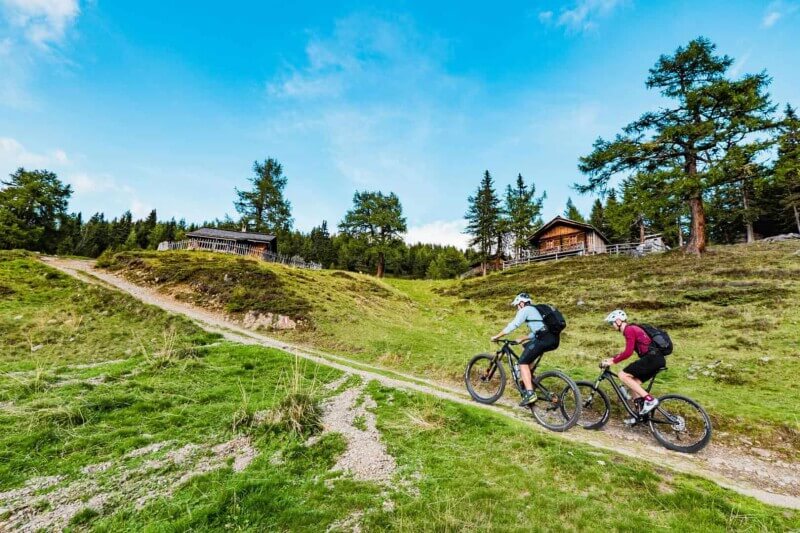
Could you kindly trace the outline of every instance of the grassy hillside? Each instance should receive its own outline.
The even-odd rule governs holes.
[[[262,530],[269,529],[319,531],[335,525],[343,531],[360,522],[366,530],[523,530],[674,529],[704,531],[741,530],[785,530],[800,527],[800,515],[758,503],[692,477],[655,471],[648,465],[537,433],[520,423],[480,410],[368,383],[363,393],[374,398],[377,430],[398,467],[388,485],[358,480],[332,469],[347,446],[339,433],[319,435],[319,402],[357,383],[352,378],[331,391],[321,386],[341,377],[338,371],[296,361],[279,351],[224,343],[187,322],[100,287],[92,287],[62,275],[25,254],[0,252],[0,366],[0,426],[0,509],[6,508],[14,490],[29,507],[29,519],[63,513],[72,529],[105,531]],[[0,517],[0,529],[16,515],[6,510]],[[388,298],[399,305],[412,305],[401,295]],[[32,495],[20,494],[28,483]],[[334,274],[319,274],[351,282]]]
[[[501,329],[514,314],[508,303],[515,293],[528,290],[536,300],[556,304],[565,314],[569,323],[559,350],[545,357],[544,366],[560,367],[583,379],[597,376],[597,361],[621,349],[622,337],[601,322],[610,309],[624,307],[634,319],[668,328],[677,348],[667,361],[671,369],[660,377],[655,390],[686,393],[706,405],[723,440],[729,434],[746,435],[755,446],[769,446],[794,455],[800,447],[800,397],[794,377],[800,373],[798,329],[800,322],[800,258],[797,243],[782,244],[717,247],[700,259],[676,253],[638,258],[598,256],[538,264],[465,281],[376,280],[366,276],[341,272],[307,272],[230,256],[196,253],[121,253],[107,259],[104,265],[138,282],[150,284],[206,307],[218,308],[240,317],[248,310],[289,314],[303,325],[293,331],[274,331],[275,335],[371,362],[458,384],[465,364],[472,354],[493,349],[487,338]]]

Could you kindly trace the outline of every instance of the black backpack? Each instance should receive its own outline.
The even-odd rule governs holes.
[[[651,340],[651,346],[654,346],[662,356],[670,355],[673,351],[673,344],[668,334],[663,330],[648,324],[638,324],[639,327],[645,331],[645,332]]]
[[[543,322],[548,332],[555,335],[559,335],[566,327],[566,321],[562,313],[558,309],[551,305],[545,304],[535,304],[534,306],[542,316]]]

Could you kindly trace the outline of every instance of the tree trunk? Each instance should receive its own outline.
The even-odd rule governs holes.
[[[385,259],[384,252],[379,252],[376,276],[379,278],[383,278],[384,277],[385,265]]]
[[[793,209],[797,227],[798,229],[798,233],[800,233],[800,214],[798,210],[797,204],[793,204]]]
[[[487,263],[485,260],[481,262],[481,268],[482,276],[486,276],[487,272]]]
[[[752,221],[750,220],[749,213],[749,205],[748,200],[747,189],[746,184],[743,184],[742,190],[743,200],[744,214],[746,229],[746,242],[750,243],[754,242],[754,234]]]
[[[638,220],[639,224],[640,242],[640,244],[644,244],[645,240],[645,229],[644,218],[640,215]]]
[[[705,252],[706,248],[706,220],[702,198],[699,192],[688,200],[691,216],[689,241],[685,250],[686,252],[699,255]]]
[[[678,240],[678,244],[679,248],[683,248],[684,244],[682,230],[681,221],[680,217],[678,217],[677,222]]]

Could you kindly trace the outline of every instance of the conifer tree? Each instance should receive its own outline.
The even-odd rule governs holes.
[[[571,198],[568,198],[564,214],[565,218],[578,222],[585,223],[586,221],[583,216],[574,204]]]
[[[488,170],[486,170],[476,193],[468,198],[468,208],[465,218],[467,220],[466,233],[472,236],[469,242],[470,246],[477,247],[478,257],[480,258],[482,274],[485,275],[487,270],[487,262],[491,254],[491,250],[500,231],[500,201],[495,192],[492,178]]]
[[[690,236],[685,251],[700,254],[706,249],[706,221],[704,198],[710,188],[718,184],[709,181],[709,173],[725,156],[729,148],[760,132],[768,131],[773,125],[770,116],[774,109],[765,90],[770,81],[766,73],[747,75],[736,81],[726,78],[725,74],[734,61],[729,56],[714,56],[715,46],[708,40],[700,36],[670,56],[662,56],[651,70],[646,85],[659,90],[663,96],[674,101],[674,105],[643,114],[638,120],[626,126],[613,141],[598,139],[591,154],[581,158],[579,168],[588,178],[588,182],[575,187],[581,192],[604,191],[612,177],[622,173],[645,174],[659,178],[661,191],[686,204],[690,213]]]
[[[774,173],[779,183],[785,191],[784,197],[780,199],[782,205],[792,213],[797,230],[800,234],[800,121],[794,108],[787,104],[784,119],[781,124],[778,142],[778,156],[774,169]]]
[[[522,175],[518,174],[515,186],[508,185],[506,190],[504,212],[504,228],[510,235],[514,249],[515,256],[519,256],[521,249],[528,246],[530,236],[542,225],[541,214],[543,202],[546,197],[546,192],[537,198],[535,183],[531,181],[530,186],[526,186]]]

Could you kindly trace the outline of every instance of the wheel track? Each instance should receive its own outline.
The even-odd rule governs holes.
[[[263,346],[278,349],[313,362],[357,375],[366,380],[375,380],[386,386],[428,394],[447,400],[488,410],[528,424],[531,428],[568,441],[586,444],[650,463],[658,469],[667,468],[680,473],[699,476],[714,482],[720,486],[757,499],[767,504],[800,510],[800,464],[754,457],[739,450],[712,443],[696,455],[687,455],[669,451],[655,444],[648,434],[632,431],[610,424],[605,431],[591,432],[576,429],[558,434],[549,432],[514,408],[510,401],[491,406],[476,403],[463,391],[440,383],[289,343],[246,329],[218,314],[173,299],[148,288],[137,285],[110,273],[94,269],[94,261],[43,257],[46,264],[82,281],[101,285],[130,294],[143,302],[189,318],[205,330],[218,333],[228,340],[242,344]]]

